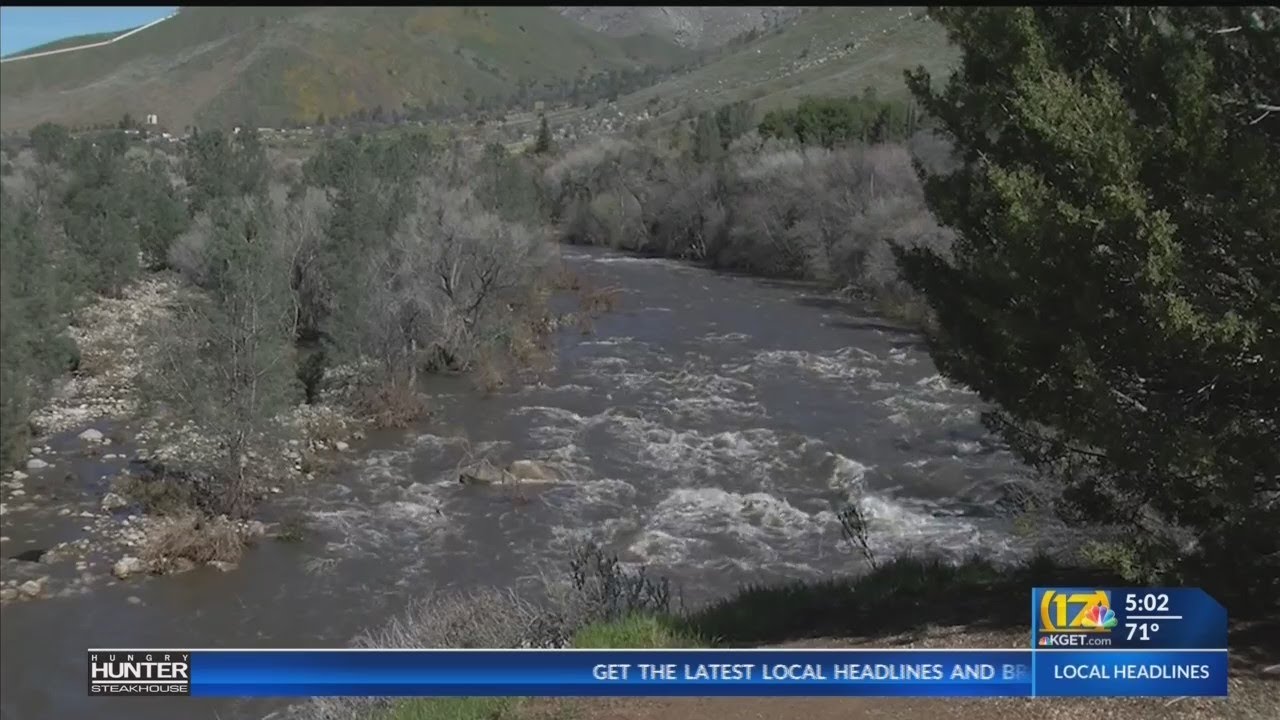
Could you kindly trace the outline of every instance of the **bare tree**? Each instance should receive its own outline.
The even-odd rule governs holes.
[[[211,462],[222,491],[222,510],[232,515],[248,512],[254,491],[246,469],[249,454],[271,438],[274,418],[291,403],[294,394],[292,335],[295,311],[289,290],[289,265],[277,237],[281,220],[267,200],[247,198],[215,202],[208,218],[180,242],[185,271],[203,292],[191,292],[156,331],[158,365],[149,378],[155,397],[197,423],[204,435],[216,443],[220,451]]]
[[[387,382],[415,384],[420,367],[441,365],[458,370],[471,370],[484,354],[497,349],[511,336],[522,306],[526,305],[549,261],[546,240],[521,224],[507,222],[483,208],[467,189],[447,189],[431,178],[419,181],[420,205],[386,246],[374,252],[367,261],[365,291],[343,321],[359,354],[377,360]]]

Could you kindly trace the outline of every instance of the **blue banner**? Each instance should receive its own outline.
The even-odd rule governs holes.
[[[1225,650],[1188,651],[1072,650],[1053,650],[1034,652],[1034,695],[1044,697],[1187,697],[1194,696],[1223,697],[1227,696],[1228,654]]]
[[[576,650],[290,651],[191,651],[191,695],[228,697],[371,696],[946,696],[982,697],[1025,696],[1031,692],[1030,654],[1019,650],[947,651],[702,650]]]
[[[1196,588],[1095,588],[1034,588],[1032,600],[1032,644],[1037,649],[1078,649],[1142,650],[1161,649],[1195,650],[1227,648],[1227,615],[1225,609],[1209,595]]]
[[[190,695],[229,697],[376,696],[847,696],[978,697],[1082,696],[1222,696],[1226,695],[1226,651],[1195,652],[976,650],[769,650],[190,650]]]

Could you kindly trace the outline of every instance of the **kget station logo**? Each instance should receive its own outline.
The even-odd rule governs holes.
[[[1107,591],[1067,592],[1048,590],[1042,596],[1039,609],[1040,634],[1036,644],[1041,647],[1105,647],[1111,645],[1110,631],[1117,626],[1116,614],[1111,608],[1110,595]]]
[[[89,674],[88,693],[94,696],[161,696],[190,694],[190,651],[144,650],[89,650],[88,654]]]

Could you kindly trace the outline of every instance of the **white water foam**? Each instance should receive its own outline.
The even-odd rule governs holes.
[[[773,368],[794,368],[802,370],[825,380],[849,383],[881,377],[882,371],[876,366],[884,364],[884,360],[873,353],[857,348],[845,348],[833,353],[815,353],[806,351],[784,350],[761,351],[755,354],[753,366],[760,369]]]

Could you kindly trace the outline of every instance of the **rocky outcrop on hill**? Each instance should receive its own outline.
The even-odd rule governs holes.
[[[560,6],[556,8],[561,14],[591,29],[613,36],[628,36],[648,33],[667,38],[685,47],[699,49],[716,47],[752,30],[770,27],[790,19],[802,12],[802,7],[785,6],[665,7]]]

